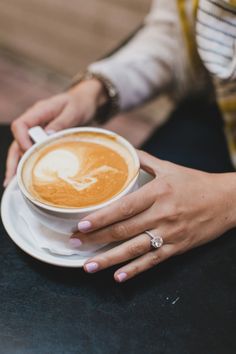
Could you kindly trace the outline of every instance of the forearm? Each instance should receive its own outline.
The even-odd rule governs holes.
[[[177,47],[176,33],[175,29],[176,25],[176,13],[174,16],[172,5],[168,6],[159,1],[157,6],[155,2],[153,8],[146,20],[144,26],[128,44],[110,57],[90,65],[89,70],[96,73],[100,73],[107,77],[111,80],[118,90],[120,99],[120,110],[128,110],[142,103],[161,92],[173,83],[175,70],[177,63],[176,57]]]

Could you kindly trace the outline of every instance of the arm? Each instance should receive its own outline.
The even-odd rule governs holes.
[[[178,65],[178,60],[174,54],[176,53],[178,44],[176,26],[178,21],[178,17],[176,13],[176,6],[175,2],[171,2],[159,0],[160,1],[154,1],[151,11],[145,20],[144,25],[128,43],[117,52],[109,57],[94,63],[89,66],[89,71],[101,74],[110,79],[116,87],[119,93],[120,101],[120,110],[128,110],[144,102],[154,96],[168,89],[168,87],[174,83],[174,74]]]

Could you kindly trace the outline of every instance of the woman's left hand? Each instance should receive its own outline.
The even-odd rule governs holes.
[[[179,254],[210,241],[221,235],[227,230],[235,226],[236,216],[236,179],[234,173],[211,174],[187,168],[155,158],[145,152],[139,151],[141,166],[144,170],[152,174],[155,178],[137,191],[124,197],[110,205],[88,216],[79,223],[79,232],[75,233],[70,241],[76,248],[81,245],[113,243],[123,241],[111,249],[88,260],[84,266],[85,271],[92,273],[123,262],[130,261],[114,273],[115,280],[119,282],[125,281],[171,257]],[[152,249],[150,241],[150,237],[144,233],[148,229],[153,235],[163,237],[163,245],[158,249]]]

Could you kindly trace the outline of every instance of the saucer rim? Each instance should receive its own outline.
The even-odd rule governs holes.
[[[61,258],[63,256],[55,255],[51,255],[42,250],[29,246],[25,241],[21,239],[20,234],[21,233],[17,233],[16,229],[14,228],[12,220],[10,219],[11,213],[8,212],[9,208],[11,204],[11,192],[15,189],[19,188],[17,183],[17,179],[15,175],[5,190],[2,196],[1,205],[1,215],[2,223],[8,235],[13,242],[23,251],[27,254],[39,261],[55,266],[69,268],[82,268],[84,264],[91,256],[85,256],[80,258],[82,259],[70,259],[67,255],[65,259]],[[142,184],[142,179],[147,178],[150,180],[153,178],[150,174],[146,172],[141,169],[138,181],[142,185],[146,184],[143,182]],[[61,257],[58,259],[55,257]]]
[[[23,251],[27,254],[36,259],[45,263],[52,265],[61,267],[76,268],[81,268],[89,257],[85,257],[80,259],[74,260],[68,259],[68,257],[65,259],[62,258],[58,259],[53,259],[58,256],[55,256],[39,251],[41,250],[34,247],[29,246],[25,241],[21,241],[20,233],[19,235],[13,225],[12,221],[10,219],[10,214],[8,213],[9,205],[11,202],[11,198],[10,196],[12,191],[16,188],[18,188],[17,183],[17,179],[15,175],[5,190],[2,197],[1,204],[1,215],[2,223],[8,235],[13,242]]]

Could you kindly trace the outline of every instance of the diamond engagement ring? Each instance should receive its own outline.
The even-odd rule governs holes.
[[[156,249],[160,248],[163,244],[163,240],[161,236],[155,236],[149,231],[145,231],[146,234],[150,237],[151,241],[151,246]]]

